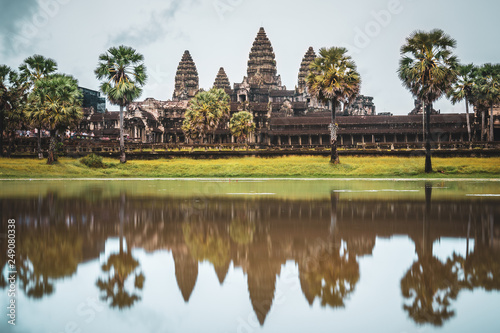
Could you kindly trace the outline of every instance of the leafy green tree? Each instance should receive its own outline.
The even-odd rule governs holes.
[[[19,67],[20,75],[22,81],[28,83],[29,89],[33,89],[37,81],[49,75],[55,74],[57,70],[57,64],[54,59],[49,58],[45,58],[44,56],[36,54],[25,59]],[[42,159],[43,157],[41,146],[41,137],[42,123],[41,119],[32,118],[28,120],[37,128],[37,143],[38,141],[37,150],[39,159]]]
[[[320,49],[319,56],[312,61],[310,65],[310,70],[306,80],[307,87],[311,95],[321,102],[331,104],[332,111],[331,138],[331,163],[338,164],[339,160],[337,149],[337,137],[336,110],[339,103],[348,104],[355,99],[359,92],[361,83],[361,79],[355,63],[350,56],[347,55],[347,49],[340,47],[333,47],[328,49],[324,48]]]
[[[478,102],[481,106],[480,107],[483,111],[482,129],[481,136],[486,132],[485,127],[485,110],[489,108],[490,120],[490,126],[488,136],[489,141],[494,141],[494,126],[493,109],[494,105],[500,103],[500,64],[485,64],[478,69],[478,73],[473,91]]]
[[[229,117],[229,97],[223,89],[212,88],[208,91],[202,91],[196,94],[194,98],[190,100],[188,108],[185,114],[185,118],[183,122],[182,129],[186,136],[194,140],[203,142],[207,134],[216,130],[221,122]]]
[[[249,135],[255,131],[255,124],[253,120],[253,115],[249,112],[245,111],[241,111],[234,114],[231,118],[229,124],[229,128],[232,135],[240,142],[246,142]]]
[[[447,96],[453,104],[455,104],[465,99],[466,115],[468,138],[469,142],[472,142],[471,128],[469,116],[469,105],[473,99],[473,91],[475,76],[475,67],[472,63],[467,65],[460,65],[457,70],[458,74],[457,81],[453,83],[451,89],[447,92]]]
[[[59,129],[64,129],[79,121],[82,117],[81,106],[81,92],[78,88],[78,81],[72,77],[62,74],[55,74],[38,80],[29,98],[30,104],[28,111],[30,118],[40,120],[41,124],[50,131],[50,138],[49,155],[47,160],[47,164],[51,164],[58,159],[55,153],[56,141]]]
[[[124,116],[123,114],[124,108],[136,99],[142,94],[142,89],[147,79],[146,68],[144,64],[144,57],[133,48],[122,45],[118,47],[111,47],[107,52],[100,55],[98,67],[95,70],[96,78],[102,81],[100,88],[112,104],[119,105],[120,109],[120,162],[125,164],[126,160],[124,138]]]
[[[456,46],[456,41],[439,29],[436,29],[429,32],[421,31],[416,31],[409,36],[400,51],[402,57],[399,64],[398,74],[404,86],[417,98],[421,100],[425,103],[426,132],[426,151],[425,172],[428,173],[432,172],[430,118],[432,108],[432,104],[448,91],[456,80],[456,69],[458,66],[458,61],[457,57],[453,55],[452,51]]]
[[[9,156],[12,146],[12,140],[15,135],[15,131],[21,128],[22,125],[26,122],[24,110],[27,98],[27,85],[22,82],[17,72],[5,65],[0,65],[0,156],[3,156],[3,134],[6,130],[9,140]]]

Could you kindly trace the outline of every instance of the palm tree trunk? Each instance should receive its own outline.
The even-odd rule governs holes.
[[[8,140],[7,157],[10,159],[13,148],[13,141],[15,133],[16,132],[11,131],[10,133],[8,130],[7,134]]]
[[[120,201],[119,220],[120,224],[119,231],[119,235],[120,241],[119,245],[120,255],[124,254],[123,253],[123,248],[124,228],[124,224],[125,212],[124,214],[125,208],[125,201],[126,201],[124,192],[123,191],[120,195]]]
[[[480,108],[482,109],[481,112],[482,117],[481,130],[481,141],[484,141],[485,131],[485,112],[484,108]]]
[[[331,141],[331,158],[330,163],[334,164],[338,164],[340,163],[337,149],[337,130],[332,128]],[[337,101],[335,98],[331,100],[332,106],[332,124],[333,128],[335,128],[336,124],[336,107]]]
[[[0,110],[0,157],[2,157],[4,156],[3,151],[3,140],[4,122],[4,111],[2,110]]]
[[[470,143],[472,140],[471,133],[471,129],[469,115],[469,103],[467,99],[468,98],[465,98],[466,108],[466,121],[467,123],[468,139]]]
[[[50,141],[48,155],[47,164],[51,164],[56,160],[55,156],[56,140],[56,130],[50,130]]]
[[[43,159],[43,155],[41,145],[41,129],[40,126],[37,130],[37,151],[38,157],[39,159]]]
[[[492,142],[494,141],[494,125],[493,108],[493,103],[491,104],[490,115],[490,130],[489,141]]]
[[[126,163],[126,158],[124,142],[124,122],[123,109],[123,105],[120,105],[119,119],[120,131],[120,163]]]
[[[426,121],[426,145],[425,143],[426,150],[425,171],[426,173],[430,173],[432,172],[431,151],[431,142],[430,125],[430,121],[431,117],[430,116],[432,108],[432,103],[428,102],[430,103],[426,103],[425,107]]]

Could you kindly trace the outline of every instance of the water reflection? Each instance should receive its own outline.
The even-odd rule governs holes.
[[[110,307],[116,307],[120,309],[131,307],[137,301],[141,299],[139,295],[135,293],[135,290],[131,292],[126,289],[125,284],[133,274],[133,287],[138,290],[142,290],[144,285],[145,277],[139,268],[139,262],[132,255],[129,246],[124,252],[124,238],[123,234],[125,215],[125,195],[123,192],[120,196],[119,219],[119,253],[110,255],[102,266],[102,271],[108,274],[105,278],[99,278],[96,283],[102,294],[101,299],[105,301],[111,300]]]
[[[21,288],[28,297],[41,298],[54,292],[60,279],[75,274],[79,264],[100,259],[109,238],[120,237],[120,250],[104,259],[100,276],[91,277],[102,298],[110,307],[119,309],[132,308],[142,301],[146,274],[131,250],[139,248],[151,252],[166,250],[172,253],[177,284],[184,302],[189,303],[197,284],[200,262],[211,262],[220,285],[224,285],[230,266],[240,268],[246,276],[249,300],[260,325],[264,325],[276,299],[277,279],[287,261],[293,261],[298,267],[298,281],[305,300],[311,306],[317,301],[320,306],[332,310],[348,306],[362,280],[360,262],[363,257],[372,255],[377,239],[405,235],[414,242],[417,257],[400,280],[403,308],[409,318],[416,323],[440,326],[457,315],[452,306],[461,291],[482,288],[486,290],[500,290],[500,207],[493,199],[464,197],[463,201],[432,199],[433,189],[430,183],[420,191],[420,200],[400,198],[391,200],[333,192],[329,199],[314,200],[205,196],[201,199],[169,197],[140,196],[124,192],[117,196],[107,196],[98,190],[78,196],[55,192],[43,195],[1,200],[2,216],[14,216],[18,222],[18,268]],[[443,261],[434,256],[433,244],[443,238],[467,238],[466,256],[453,253]],[[2,257],[1,267],[6,266],[6,258]],[[5,288],[5,276],[0,285]]]
[[[67,230],[61,227],[57,227],[44,230],[41,233],[34,229],[27,230],[18,244],[17,249],[16,268],[21,287],[28,297],[37,298],[52,294],[56,280],[73,275],[76,271],[82,257],[82,240],[79,234],[74,230]]]
[[[440,226],[440,219],[433,215],[432,202],[432,184],[425,184],[425,208],[422,219],[422,234],[420,238],[416,237],[415,242],[418,259],[409,269],[401,281],[401,288],[403,296],[412,302],[404,304],[404,308],[412,319],[419,324],[428,323],[438,326],[442,326],[444,321],[454,316],[455,312],[450,308],[461,290],[481,287],[487,290],[499,290],[500,274],[498,261],[499,257],[498,240],[494,239],[494,234],[499,232],[499,228],[494,226],[494,210],[493,205],[475,204],[470,203],[461,209],[457,207],[449,213],[448,219],[457,224],[456,228],[464,230],[466,219],[467,221],[467,240],[466,259],[455,253],[443,263],[433,255],[434,234]],[[474,252],[469,254],[469,240],[472,221],[474,221],[475,242],[476,246]],[[452,213],[460,214],[461,210],[463,215],[452,218]],[[437,210],[441,216],[442,205],[438,205]],[[485,223],[485,219],[491,221],[489,225]],[[477,237],[479,232],[481,233],[481,237]]]

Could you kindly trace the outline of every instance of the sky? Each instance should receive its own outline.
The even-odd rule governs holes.
[[[395,114],[406,114],[413,109],[413,97],[402,85],[397,75],[401,46],[413,31],[440,28],[458,42],[455,52],[462,63],[500,63],[499,27],[497,23],[500,2],[496,0],[465,1],[461,0],[356,0],[347,1],[329,0],[142,0],[0,0],[0,63],[16,69],[28,55],[39,54],[55,59],[61,72],[76,76],[81,86],[97,90],[100,85],[94,74],[99,55],[112,46],[125,45],[133,47],[144,56],[148,74],[148,81],[139,100],[151,97],[160,100],[172,99],[176,69],[184,51],[189,50],[198,69],[201,88],[208,89],[212,86],[219,68],[223,66],[232,84],[241,82],[246,73],[249,52],[260,26],[264,27],[271,42],[276,56],[278,72],[286,89],[295,89],[301,60],[310,45],[318,52],[321,47],[344,46],[356,63],[362,79],[361,94],[373,97],[378,112],[391,112]],[[464,112],[465,106],[461,104],[453,106],[443,97],[434,107],[444,113]],[[117,107],[108,103],[107,108],[114,111]]]

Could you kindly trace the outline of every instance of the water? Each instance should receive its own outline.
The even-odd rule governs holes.
[[[0,181],[1,254],[7,253],[7,219],[16,219],[16,327],[8,324],[8,256],[1,255],[2,278],[0,284],[1,332],[390,332],[499,332],[500,274],[500,181],[432,181],[231,180],[168,181],[164,180],[108,181],[54,181]]]

